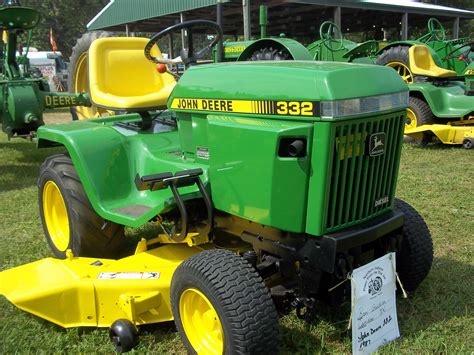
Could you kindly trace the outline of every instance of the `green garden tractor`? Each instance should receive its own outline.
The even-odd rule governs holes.
[[[10,137],[33,137],[37,128],[43,125],[43,112],[47,109],[76,106],[91,106],[88,95],[83,93],[77,94],[57,93],[51,92],[47,81],[41,78],[41,74],[30,69],[27,55],[32,34],[32,30],[36,27],[40,20],[40,13],[33,9],[20,6],[19,1],[7,1],[4,6],[0,8],[0,30],[3,34],[0,46],[0,121],[3,131]],[[28,30],[28,38],[25,51],[19,49],[19,36]]]
[[[128,351],[137,344],[137,326],[173,320],[188,351],[199,354],[278,353],[278,314],[294,310],[301,319],[311,315],[319,301],[337,304],[350,298],[350,284],[344,282],[354,269],[390,252],[397,252],[396,269],[407,292],[415,291],[429,272],[433,258],[432,238],[424,220],[411,206],[395,197],[409,88],[394,70],[382,66],[308,61],[259,61],[196,65],[222,38],[221,27],[210,21],[198,20],[177,24],[153,36],[149,41],[142,38],[102,38],[94,42],[89,51],[88,67],[91,99],[95,106],[127,113],[123,115],[38,128],[38,147],[63,146],[67,153],[48,157],[41,167],[38,185],[40,214],[47,240],[56,258],[50,258],[0,272],[0,292],[18,307],[64,327],[91,326],[110,328],[110,337],[117,351]],[[163,59],[155,45],[162,38],[186,30],[187,44],[176,59]],[[126,254],[125,227],[137,228],[155,225],[156,237],[140,240],[132,254]],[[193,39],[194,33],[208,31],[209,44],[199,49]],[[166,71],[168,65],[182,64],[188,68],[180,78]]]

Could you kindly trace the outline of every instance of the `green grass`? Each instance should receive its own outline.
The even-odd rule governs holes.
[[[474,218],[473,204],[474,164],[474,151],[438,146],[424,148],[414,145],[404,145],[398,188],[398,196],[410,203],[424,216],[433,234],[435,249],[435,258],[432,271],[416,293],[407,300],[398,299],[398,308],[401,339],[382,348],[383,353],[471,353],[474,349],[474,250],[473,246]],[[34,144],[21,140],[7,142],[4,135],[0,135],[0,271],[51,255],[45,241],[38,213],[36,184],[39,166],[46,156],[59,150],[36,150]],[[74,329],[66,330],[19,310],[0,297],[0,353],[29,352],[111,352],[112,348],[108,340],[107,330],[101,329]],[[280,322],[282,336],[281,343],[283,353],[290,353],[351,352],[350,332],[346,331],[350,308],[346,305],[338,309],[319,308],[315,319],[308,322],[301,321],[293,315],[283,317]],[[172,323],[142,327],[141,341],[137,350],[141,352],[172,353],[183,353],[184,349]]]

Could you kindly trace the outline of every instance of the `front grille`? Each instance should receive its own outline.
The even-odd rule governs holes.
[[[339,122],[333,128],[334,147],[330,161],[329,194],[327,201],[327,211],[325,231],[330,232],[365,221],[390,209],[394,198],[405,119],[405,114],[400,113],[385,115],[367,119]],[[379,142],[376,149],[372,149],[372,154],[376,153],[380,155],[373,156],[369,155],[371,140]],[[385,140],[383,153],[381,153],[380,141],[384,138]]]

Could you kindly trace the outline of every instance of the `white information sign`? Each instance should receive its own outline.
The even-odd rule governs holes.
[[[396,307],[396,274],[395,253],[390,253],[376,260],[353,271],[351,280],[352,296],[352,349],[353,354],[369,354],[375,351],[381,346],[399,337],[400,335],[399,331]]]

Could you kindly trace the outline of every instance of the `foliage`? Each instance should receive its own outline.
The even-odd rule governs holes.
[[[62,52],[65,58],[69,57],[76,40],[86,31],[86,24],[110,1],[106,0],[21,0],[22,6],[32,7],[41,13],[42,17],[39,27],[34,30],[33,35],[32,46],[38,48],[38,50],[51,50],[50,39],[50,28],[52,28],[55,40],[58,46],[58,50]]]

